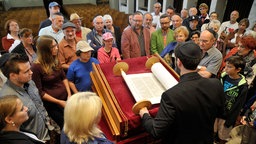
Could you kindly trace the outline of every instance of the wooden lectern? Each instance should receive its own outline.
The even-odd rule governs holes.
[[[128,139],[132,139],[132,137],[142,137],[149,136],[145,132],[141,126],[141,121],[140,117],[132,112],[132,106],[136,103],[130,91],[122,77],[123,76],[115,76],[112,71],[113,68],[116,63],[112,62],[114,63],[93,64],[93,71],[90,73],[93,85],[93,89],[100,97],[103,103],[103,114],[111,131],[113,137],[117,142],[122,141]],[[145,64],[148,58],[149,57],[141,57],[135,58],[121,60],[129,64],[129,69],[126,74],[144,73],[151,72],[150,69],[145,68]],[[163,66],[173,75],[176,80],[179,80],[179,75],[157,54],[151,56],[155,56],[158,57]],[[150,110],[150,114],[154,116],[157,113],[159,105],[157,104],[152,106]]]

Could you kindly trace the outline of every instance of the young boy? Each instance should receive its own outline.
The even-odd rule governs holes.
[[[224,71],[221,75],[220,81],[222,82],[225,94],[225,98],[226,98],[223,116],[221,118],[217,118],[215,122],[215,132],[218,132],[219,140],[220,138],[220,143],[224,143],[228,141],[230,137],[229,134],[234,125],[242,107],[244,105],[246,98],[248,87],[245,77],[242,74],[243,70],[245,66],[245,62],[243,60],[240,56],[232,56],[227,59],[226,60],[226,65]]]

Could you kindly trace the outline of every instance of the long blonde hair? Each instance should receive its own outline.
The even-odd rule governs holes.
[[[95,93],[91,92],[80,92],[71,96],[68,100],[65,107],[64,114],[64,132],[72,143],[73,142],[80,144],[84,142],[86,142],[91,139],[92,140],[96,137],[100,136],[102,132],[98,127],[98,122],[100,121],[102,104],[101,100]]]
[[[43,35],[38,38],[36,43],[37,51],[37,61],[36,59],[35,63],[40,63],[42,66],[42,68],[46,74],[51,74],[54,70],[58,70],[60,69],[60,65],[57,56],[53,56],[52,53],[52,41],[55,40],[57,44],[57,41],[51,36],[47,35]]]

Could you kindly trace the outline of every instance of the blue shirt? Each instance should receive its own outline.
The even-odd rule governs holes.
[[[91,82],[90,73],[92,70],[92,63],[99,64],[99,61],[96,59],[92,57],[91,57],[89,61],[85,63],[80,61],[80,59],[79,58],[71,63],[71,64],[68,70],[67,75],[67,79],[75,84],[76,87],[78,91],[90,91],[91,89]]]

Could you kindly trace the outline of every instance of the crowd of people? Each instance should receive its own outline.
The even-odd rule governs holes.
[[[82,18],[76,13],[72,13],[67,20],[60,11],[61,6],[56,2],[51,2],[48,7],[49,11],[49,17],[40,23],[38,36],[33,37],[31,28],[20,28],[17,20],[11,19],[5,22],[6,36],[2,38],[2,46],[6,53],[0,57],[0,141],[12,142],[23,141],[27,143],[91,143],[100,142],[111,143],[97,126],[100,120],[102,103],[96,94],[92,92],[92,82],[90,76],[92,69],[92,64],[111,63],[126,59],[159,54],[180,76],[180,83],[163,93],[159,110],[155,118],[151,117],[147,109],[142,107],[140,114],[144,128],[152,135],[157,138],[162,138],[163,143],[221,143],[235,142],[231,134],[238,125],[244,127],[237,143],[255,143],[256,127],[256,48],[256,22],[250,30],[248,18],[242,18],[238,23],[239,11],[235,10],[230,13],[230,20],[225,22],[221,23],[216,12],[208,14],[209,8],[207,4],[203,3],[199,5],[199,9],[193,7],[176,12],[175,8],[168,6],[165,12],[161,13],[161,5],[158,1],[154,5],[154,13],[144,13],[137,11],[129,16],[128,26],[122,31],[118,26],[114,25],[112,17],[108,14],[95,16],[92,22],[94,27],[90,29],[82,26]],[[200,133],[195,133],[196,129],[200,129]],[[88,107],[83,109],[84,104]]]

